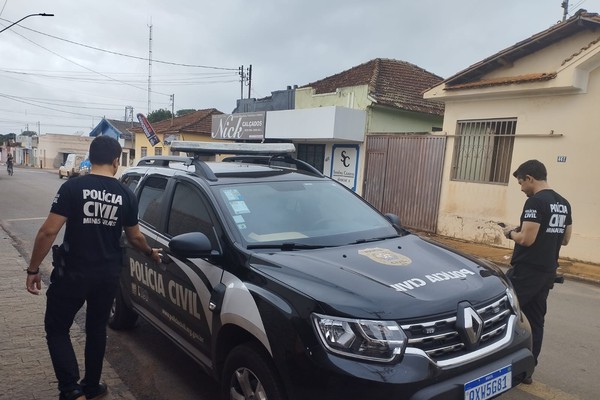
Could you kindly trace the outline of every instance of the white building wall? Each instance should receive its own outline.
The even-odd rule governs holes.
[[[600,67],[590,73],[586,91],[575,94],[548,95],[464,101],[450,101],[446,103],[444,130],[450,136],[455,134],[457,121],[471,119],[517,118],[516,135],[511,166],[511,173],[523,162],[529,159],[538,159],[547,166],[549,185],[569,200],[573,210],[573,236],[570,244],[562,249],[561,255],[575,259],[600,263],[600,188],[596,162],[600,145],[600,114],[597,109],[600,102]],[[514,244],[505,239],[495,221],[518,224],[525,197],[515,179],[511,177],[508,185],[455,182],[450,180],[453,152],[454,138],[449,136],[445,160],[438,232],[443,235],[510,247]],[[559,156],[567,157],[565,163],[557,162]],[[519,135],[540,135],[533,137],[519,137]],[[549,132],[554,132],[554,136],[548,137]]]
[[[64,134],[47,134],[39,136],[38,151],[38,159],[37,163],[42,162],[42,168],[57,169],[63,161],[63,156],[70,153],[85,154],[88,152],[90,143],[95,138],[87,136],[80,136]]]

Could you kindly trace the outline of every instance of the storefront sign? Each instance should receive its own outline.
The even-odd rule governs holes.
[[[346,186],[356,192],[356,186],[359,156],[359,149],[358,145],[334,145],[332,149],[331,178]]]
[[[266,112],[253,112],[251,113],[244,113],[221,115],[214,115],[212,118],[212,138],[216,139],[235,140],[260,140],[264,139]]]

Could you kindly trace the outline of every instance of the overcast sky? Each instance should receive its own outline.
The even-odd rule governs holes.
[[[252,65],[251,97],[262,98],[289,85],[303,85],[351,68],[375,58],[388,58],[406,61],[446,78],[489,56],[553,25],[562,19],[561,0],[213,0],[101,0],[0,0],[0,30],[28,14],[53,13],[54,17],[31,17],[0,33],[0,133],[20,132],[27,129],[47,133],[70,133],[87,134],[103,117],[124,120],[126,106],[133,106],[134,112],[148,114],[149,40],[152,25],[152,50],[150,111],[162,108],[171,109],[170,96],[174,95],[174,110],[215,108],[230,114],[240,96],[239,67]],[[600,0],[570,0],[570,15],[580,8],[600,13]],[[248,88],[244,86],[243,95],[248,97]]]

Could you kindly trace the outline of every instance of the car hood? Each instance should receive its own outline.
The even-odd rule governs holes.
[[[507,285],[499,269],[474,260],[411,234],[402,237],[369,243],[313,250],[283,251],[264,253],[254,253],[250,259],[250,265],[264,274],[316,300],[320,305],[322,312],[358,318],[389,319],[408,319],[456,311],[458,302],[467,301],[474,305],[496,297],[505,292]]]

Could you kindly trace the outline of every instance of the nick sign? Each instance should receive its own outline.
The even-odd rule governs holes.
[[[212,138],[216,139],[237,140],[243,139],[248,140],[260,140],[264,139],[266,112],[253,112],[251,113],[245,113],[218,115],[212,116]]]

